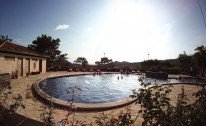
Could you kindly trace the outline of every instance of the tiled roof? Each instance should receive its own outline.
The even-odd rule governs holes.
[[[27,47],[22,46],[17,44],[11,43],[13,42],[0,42],[0,53],[1,51],[6,52],[18,54],[21,54],[30,56],[41,57],[47,58],[47,56],[42,55],[32,50]]]

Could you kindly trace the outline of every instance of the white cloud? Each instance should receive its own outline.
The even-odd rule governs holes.
[[[62,25],[58,25],[55,30],[64,30],[69,28],[70,26],[71,25],[63,24]]]

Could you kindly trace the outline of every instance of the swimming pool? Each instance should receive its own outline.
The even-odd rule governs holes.
[[[133,93],[132,90],[134,89],[138,90],[140,87],[140,83],[138,80],[140,77],[140,75],[130,74],[131,75],[111,74],[103,74],[99,76],[87,75],[82,75],[65,77],[51,78],[46,79],[40,82],[39,85],[42,91],[49,95],[55,98],[67,101],[71,100],[72,98],[73,93],[68,93],[69,89],[71,92],[71,88],[76,86],[82,90],[80,90],[75,92],[74,95],[74,102],[81,103],[98,103],[111,102],[127,98]],[[145,81],[160,83],[165,83],[169,81],[157,80],[149,78]]]

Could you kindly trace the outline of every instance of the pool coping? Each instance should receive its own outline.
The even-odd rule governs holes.
[[[114,102],[96,103],[84,103],[70,102],[52,97],[47,94],[43,91],[41,89],[39,86],[39,83],[44,80],[46,79],[63,77],[67,77],[85,75],[93,75],[93,73],[83,73],[81,74],[64,75],[49,77],[45,78],[41,80],[36,83],[32,84],[32,88],[37,96],[43,100],[43,102],[46,102],[47,104],[51,104],[57,107],[64,109],[68,109],[78,111],[102,111],[114,109],[123,107],[129,105],[133,103],[138,99],[134,98],[128,98],[120,100],[114,101]],[[179,83],[162,83],[158,84],[159,86],[162,85],[175,85],[179,84],[192,85],[205,85],[201,83],[185,82],[181,82]],[[102,74],[117,74],[120,72],[105,72]],[[154,85],[153,84],[150,88],[154,87]]]
[[[88,74],[82,73],[84,74],[65,75],[61,76],[48,77],[43,79],[36,83],[34,83],[32,84],[32,88],[37,96],[42,99],[46,103],[54,105],[55,107],[59,107],[63,109],[68,109],[78,111],[101,111],[113,109],[120,108],[131,104],[135,102],[136,100],[136,98],[128,98],[120,100],[114,101],[114,102],[96,103],[84,103],[70,102],[63,100],[52,97],[47,94],[43,91],[41,89],[39,86],[39,83],[44,80],[47,79],[51,78],[68,77],[74,76],[87,75],[93,75],[90,73],[86,73]],[[102,73],[105,74],[112,74],[110,73]]]

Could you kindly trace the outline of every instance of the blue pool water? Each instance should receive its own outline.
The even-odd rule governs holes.
[[[41,82],[40,82],[39,86],[44,92],[53,97],[67,101],[72,99],[72,94],[73,93],[68,93],[69,90],[71,92],[71,88],[76,86],[82,90],[80,91],[81,90],[75,92],[74,97],[74,102],[87,103],[97,103],[110,102],[119,100],[127,98],[132,94],[132,89],[139,89],[140,87],[140,83],[138,80],[140,76],[138,75],[133,74],[129,75],[111,74],[104,74],[99,76],[87,75],[83,75],[66,77],[52,78],[47,79]],[[174,82],[180,82],[177,80],[171,80],[167,81],[151,79],[147,79],[146,81],[159,83]]]

